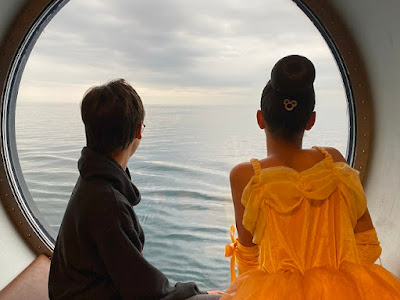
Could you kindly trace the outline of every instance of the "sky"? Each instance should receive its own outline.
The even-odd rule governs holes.
[[[323,103],[324,107],[345,107],[346,103],[342,80],[335,61],[325,41],[312,23],[300,9],[290,0],[201,0],[88,0],[82,1],[70,0],[50,22],[40,36],[29,58],[22,77],[17,103],[30,102],[64,102],[79,103],[85,91],[91,86],[103,83],[115,78],[125,78],[134,86],[145,104],[180,105],[243,105],[259,102],[261,92],[269,78],[271,69],[277,60],[289,54],[305,55],[314,62],[317,72],[315,85],[318,103]]]

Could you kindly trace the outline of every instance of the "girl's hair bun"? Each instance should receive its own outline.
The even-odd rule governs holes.
[[[314,91],[313,84],[315,77],[315,69],[313,63],[305,57],[297,55],[290,55],[281,59],[276,63],[271,72],[271,86],[280,94],[284,96],[302,96]]]

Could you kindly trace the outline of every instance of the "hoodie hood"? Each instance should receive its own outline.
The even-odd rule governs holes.
[[[104,180],[111,183],[113,187],[123,194],[128,200],[132,206],[137,205],[141,199],[140,193],[136,186],[131,181],[131,176],[127,167],[125,172],[120,165],[113,158],[97,153],[86,147],[84,147],[81,153],[81,157],[78,162],[78,167],[81,178],[88,181],[93,180]]]

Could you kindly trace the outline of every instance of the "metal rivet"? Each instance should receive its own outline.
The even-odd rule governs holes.
[[[41,246],[38,246],[38,249],[41,249]]]
[[[362,84],[360,83],[357,85],[360,87],[362,87]]]
[[[362,118],[365,120],[367,120],[367,117],[365,116]]]
[[[363,149],[362,152],[363,153],[367,152]]]
[[[362,166],[360,166],[359,168],[361,171],[362,167]]]
[[[28,234],[28,237],[31,237],[31,234]]]
[[[7,195],[9,194],[5,194],[5,197],[9,196]]]
[[[19,222],[20,225],[22,225],[22,222]]]
[[[367,135],[367,133],[363,133],[365,134],[362,136],[366,137]]]
[[[12,208],[12,211],[15,211],[15,208]]]
[[[365,100],[362,100],[361,103],[364,104],[365,102]]]

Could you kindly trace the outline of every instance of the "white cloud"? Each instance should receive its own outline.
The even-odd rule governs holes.
[[[323,39],[308,18],[290,0],[252,0],[251,3],[237,0],[204,1],[190,0],[142,0],[138,1],[120,0],[111,1],[101,0],[71,0],[52,20],[39,39],[28,61],[22,80],[18,101],[59,101],[78,102],[87,88],[114,78],[127,78],[142,95],[147,103],[205,104],[244,103],[250,99],[258,99],[274,63],[283,56],[295,53],[306,55],[315,63],[317,70],[316,86],[322,94],[329,90],[331,94],[344,96],[339,73],[331,54]]]

